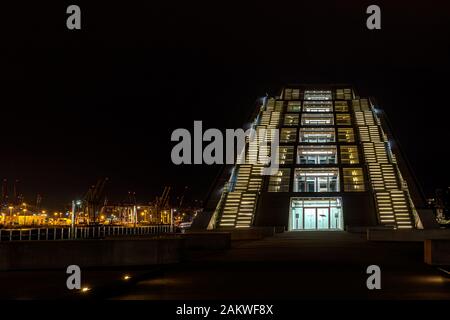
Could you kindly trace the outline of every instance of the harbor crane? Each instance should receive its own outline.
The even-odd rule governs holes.
[[[108,178],[100,178],[96,184],[91,186],[87,192],[84,198],[84,207],[89,219],[96,223],[98,218],[98,214],[100,209],[102,205],[101,200],[106,182],[108,181]]]

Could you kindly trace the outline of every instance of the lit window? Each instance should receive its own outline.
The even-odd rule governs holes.
[[[302,115],[302,119],[301,121],[302,125],[313,125],[317,126],[324,125],[333,125],[334,121],[333,114],[325,114],[319,113],[321,114],[304,114]]]
[[[338,112],[348,112],[349,110],[348,106],[347,101],[335,101],[335,111]]]
[[[280,138],[280,142],[284,143],[295,142],[296,142],[296,132],[297,130],[293,128],[283,128],[281,129]]]
[[[315,143],[320,143],[335,142],[335,133],[334,128],[300,128],[300,142]]]
[[[299,122],[299,114],[285,114],[284,119],[284,125],[287,126],[297,126]]]
[[[270,176],[269,181],[268,188],[268,192],[289,192],[290,176],[290,169],[288,168],[280,168],[276,174]]]
[[[299,146],[298,149],[297,164],[310,164],[312,165],[317,164],[337,164],[336,150],[336,146]]]
[[[287,112],[300,112],[301,110],[301,102],[299,101],[289,101],[288,104],[287,108]]]
[[[355,142],[354,132],[352,128],[339,128],[337,129],[338,141],[341,142],[348,142],[350,143]]]
[[[294,151],[294,147],[292,146],[279,146],[277,150],[278,152],[278,160],[279,158],[278,164],[283,165],[287,164],[291,164],[293,163]]]
[[[341,163],[346,164],[358,164],[359,162],[358,151],[357,146],[340,146],[341,162]]]
[[[290,88],[285,88],[284,91],[283,98],[286,100],[291,100],[292,98],[292,89]]]
[[[350,114],[346,113],[342,114],[336,114],[336,124],[339,125],[351,125],[351,121]]]
[[[343,168],[344,191],[349,192],[360,192],[365,191],[365,186],[363,172],[361,168]]]
[[[322,113],[333,112],[333,108],[332,103],[331,101],[305,101],[303,107],[303,111],[306,112],[320,112]]]
[[[294,192],[339,192],[339,172],[337,168],[323,168],[319,169],[311,168],[299,168],[295,170]]]
[[[304,94],[304,99],[307,100],[332,100],[332,95],[331,90],[306,90]]]
[[[284,90],[284,99],[287,100],[299,100],[300,98],[300,89],[286,88]]]
[[[352,93],[351,89],[347,88],[343,89],[336,89],[336,99],[343,100],[351,100],[352,98]]]

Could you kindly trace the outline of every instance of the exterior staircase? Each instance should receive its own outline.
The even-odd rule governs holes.
[[[262,177],[260,173],[263,167],[259,165],[245,164],[238,167],[235,185],[233,186],[232,190],[227,193],[225,198],[223,207],[219,213],[218,218],[218,228],[244,228],[249,227],[252,225],[257,203],[258,196],[262,183]]]

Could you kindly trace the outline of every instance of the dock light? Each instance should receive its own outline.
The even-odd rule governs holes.
[[[123,280],[127,280],[131,279],[131,276],[129,275],[124,275],[123,278]]]

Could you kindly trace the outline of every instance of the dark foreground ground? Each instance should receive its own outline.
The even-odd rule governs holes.
[[[153,300],[168,299],[186,300],[203,299],[395,299],[450,299],[450,278],[436,268],[423,264],[423,243],[366,242],[364,235],[332,232],[325,233],[301,232],[280,234],[263,240],[234,242],[231,250],[218,252],[192,252],[186,262],[177,265],[153,268],[139,268],[99,270],[93,269],[83,270],[83,283],[92,289],[85,293],[74,293],[65,289],[66,274],[62,270],[48,271],[38,271],[4,272],[0,273],[0,298],[30,299],[41,298],[68,298],[91,297],[106,299],[149,299]],[[381,268],[381,290],[368,290],[366,286],[366,267],[375,264]],[[132,276],[129,280],[122,279],[125,274]]]

